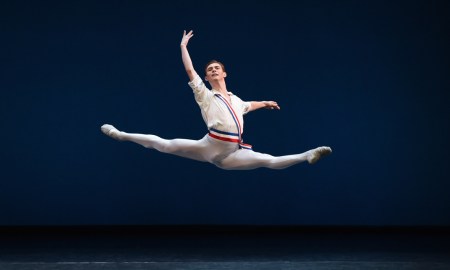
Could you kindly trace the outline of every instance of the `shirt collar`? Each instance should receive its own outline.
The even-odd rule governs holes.
[[[219,90],[213,89],[212,88],[212,92],[215,94],[221,94],[221,92],[217,91]],[[229,96],[233,96],[234,94],[231,92],[229,91],[227,92]]]

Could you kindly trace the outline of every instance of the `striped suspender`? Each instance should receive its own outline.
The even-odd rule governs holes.
[[[242,135],[242,128],[238,118],[232,107],[224,97],[223,97],[219,94],[215,94],[215,96],[221,100],[225,105],[230,113],[237,127],[239,140],[239,144],[240,148],[251,150],[252,150],[252,146],[248,144],[244,144],[243,142]]]

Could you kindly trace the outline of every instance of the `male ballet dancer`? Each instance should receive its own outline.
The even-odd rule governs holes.
[[[201,140],[175,139],[164,139],[154,135],[139,134],[123,132],[108,124],[103,125],[101,129],[103,133],[119,141],[130,141],[158,151],[213,164],[220,168],[228,170],[248,170],[263,167],[274,169],[282,169],[306,161],[311,164],[315,163],[322,157],[332,152],[330,147],[323,146],[302,153],[275,157],[271,155],[252,151],[250,145],[243,143],[242,135],[244,126],[243,115],[251,111],[263,108],[270,109],[281,109],[275,101],[258,101],[244,102],[237,96],[227,90],[225,79],[227,75],[223,64],[215,60],[210,61],[206,66],[205,73],[205,80],[209,82],[212,90],[208,89],[200,77],[194,69],[187,47],[188,42],[193,35],[192,29],[189,33],[184,32],[180,46],[183,64],[190,80],[188,84],[192,88],[195,99],[201,109],[201,113],[209,131]]]

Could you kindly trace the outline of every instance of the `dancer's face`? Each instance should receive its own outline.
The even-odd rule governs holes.
[[[206,69],[206,75],[205,79],[208,81],[217,81],[221,80],[226,77],[226,71],[225,73],[222,67],[219,63],[213,63],[209,65],[208,65]]]

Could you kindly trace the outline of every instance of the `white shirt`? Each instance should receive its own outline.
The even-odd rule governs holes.
[[[188,83],[193,90],[196,101],[200,107],[202,116],[208,128],[208,130],[212,128],[222,131],[229,132],[238,133],[238,129],[227,107],[215,94],[221,95],[221,93],[215,89],[209,90],[198,74],[193,80]],[[244,102],[237,96],[228,91],[231,102],[231,105],[239,120],[241,127],[241,133],[243,133],[244,124],[243,115],[247,113],[250,106],[250,102]]]

